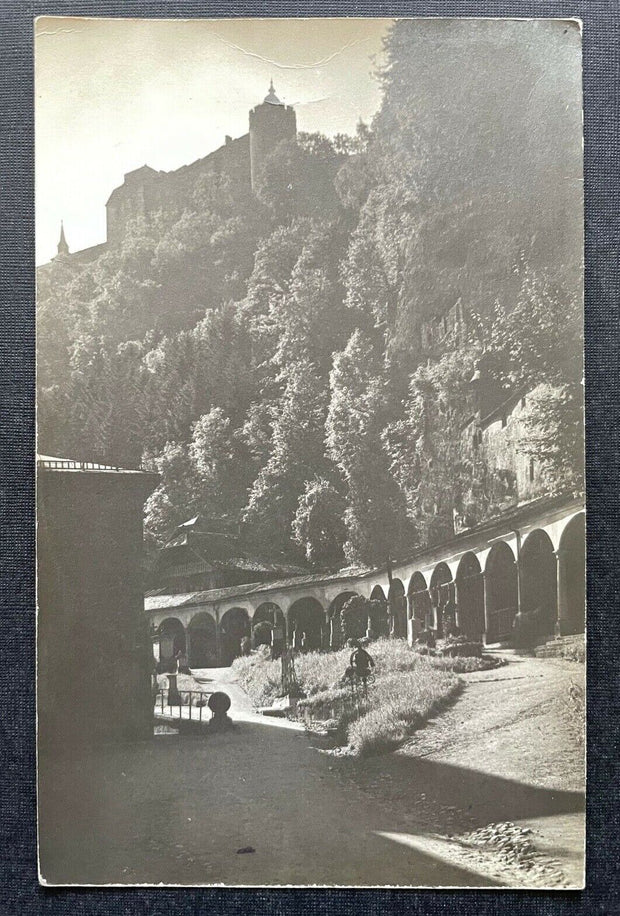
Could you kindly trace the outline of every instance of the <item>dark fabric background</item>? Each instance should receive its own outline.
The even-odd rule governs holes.
[[[2,402],[0,508],[0,628],[0,771],[2,782],[0,797],[0,914],[54,913],[63,916],[213,914],[345,913],[350,916],[403,912],[473,916],[485,913],[535,916],[545,913],[620,914],[618,887],[619,848],[618,787],[618,589],[618,328],[620,225],[619,117],[620,95],[619,0],[504,0],[389,2],[362,0],[288,2],[167,0],[0,0],[0,312],[0,397]],[[34,702],[35,667],[34,494],[34,276],[32,18],[40,14],[154,17],[297,16],[319,15],[580,17],[584,23],[586,246],[586,375],[588,463],[588,682],[588,886],[585,893],[272,890],[193,889],[181,890],[46,890],[37,885],[36,856]]]

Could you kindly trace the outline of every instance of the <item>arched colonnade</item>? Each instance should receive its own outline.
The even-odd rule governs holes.
[[[319,582],[256,587],[255,593],[233,596],[228,603],[153,610],[149,614],[160,658],[184,651],[192,668],[228,665],[240,652],[243,638],[254,637],[254,627],[264,620],[269,626],[261,631],[270,635],[263,642],[278,638],[292,647],[309,650],[336,648],[341,645],[340,610],[356,594],[372,600],[374,609],[385,607],[388,633],[396,637],[408,637],[411,642],[423,628],[429,627],[442,634],[451,618],[461,633],[489,644],[510,640],[517,611],[534,616],[540,640],[557,635],[570,635],[584,631],[585,616],[585,524],[583,512],[520,533],[517,529],[447,557],[432,556],[432,562],[396,565],[389,579],[385,570],[346,579],[340,577]],[[375,633],[377,624],[369,616],[366,632]],[[360,632],[364,631],[364,621],[360,621]]]
[[[410,640],[422,629],[428,626],[442,634],[449,615],[453,616],[460,633],[490,644],[510,640],[518,610],[533,619],[539,642],[556,635],[563,636],[583,632],[585,625],[585,515],[579,511],[568,518],[544,527],[531,527],[524,533],[515,530],[476,549],[471,549],[413,570],[408,582],[407,597]]]

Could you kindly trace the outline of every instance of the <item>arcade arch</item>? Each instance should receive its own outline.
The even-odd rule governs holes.
[[[523,613],[533,615],[533,622],[535,638],[540,638],[553,634],[557,617],[557,562],[552,542],[547,533],[540,528],[531,532],[525,540],[521,548],[519,561],[520,571],[520,608]]]
[[[198,668],[215,667],[218,663],[217,638],[215,621],[211,614],[201,611],[190,620],[187,630],[187,636],[188,664],[190,668]]]
[[[505,542],[501,541],[493,545],[488,555],[485,567],[485,597],[486,639],[489,644],[511,637],[513,624],[518,606],[518,577],[516,561],[511,549]]]
[[[252,618],[251,624],[252,634],[252,644],[254,648],[260,645],[269,645],[283,643],[286,624],[284,615],[279,605],[273,602],[263,602],[256,610]],[[256,629],[259,624],[268,624],[268,627],[260,627]]]
[[[475,640],[481,639],[485,629],[484,604],[484,581],[479,561],[473,552],[467,552],[461,558],[455,576],[455,597],[457,609],[457,624],[463,634]]]
[[[170,617],[163,620],[157,629],[157,634],[159,638],[159,661],[160,665],[165,665],[173,662],[178,652],[185,653],[186,649],[186,635],[184,626],[179,619]]]
[[[288,637],[289,643],[298,649],[317,650],[322,647],[326,634],[326,617],[324,609],[318,600],[312,597],[302,597],[293,603],[289,609],[287,617],[288,621]]]
[[[247,611],[243,608],[233,607],[225,612],[220,621],[221,647],[221,664],[225,666],[230,665],[234,659],[241,654],[241,639],[250,636],[250,624]]]
[[[329,644],[331,648],[336,648],[342,643],[342,630],[340,624],[340,613],[344,605],[352,598],[359,597],[358,593],[351,591],[345,591],[336,596],[331,603],[328,610]],[[364,624],[364,629],[366,629],[366,620]]]
[[[415,620],[420,628],[426,627],[429,622],[429,617],[431,613],[431,603],[426,581],[422,573],[418,571],[413,573],[410,579],[407,592],[409,600],[409,616]]]
[[[431,577],[429,589],[430,598],[433,611],[434,623],[434,627],[440,637],[443,635],[444,621],[444,614],[454,600],[454,585],[451,572],[449,566],[444,562],[439,562],[435,568]]]
[[[560,635],[573,635],[584,632],[585,626],[586,590],[585,571],[586,567],[585,542],[585,515],[581,513],[569,521],[561,536],[558,549],[558,598]]]

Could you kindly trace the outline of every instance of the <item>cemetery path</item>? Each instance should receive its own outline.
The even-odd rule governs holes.
[[[256,715],[242,689],[234,683],[230,668],[196,672],[207,690],[224,689],[231,695],[234,729],[205,737],[162,735],[150,742],[112,748],[78,759],[70,755],[62,765],[44,766],[45,790],[40,796],[41,835],[49,839],[40,849],[43,875],[50,884],[292,885],[495,886],[514,883],[482,868],[475,858],[459,861],[446,834],[446,811],[439,811],[434,824],[418,808],[394,799],[380,787],[378,796],[350,778],[342,768],[352,764],[328,754],[318,738],[310,736],[291,722]],[[427,782],[437,777],[457,788],[468,775],[458,766],[445,767],[438,761],[406,786],[411,799],[419,798]],[[577,803],[570,793],[549,793],[543,789],[527,794],[531,809],[545,816],[554,809],[571,811]],[[517,782],[498,779],[489,789],[509,793]]]
[[[585,830],[584,791],[585,767],[582,724],[578,709],[571,701],[572,690],[583,686],[584,665],[560,660],[523,657],[500,651],[508,666],[464,676],[466,687],[457,702],[418,732],[396,753],[359,762],[345,759],[339,762],[340,776],[352,780],[367,793],[416,821],[420,833],[428,832],[447,841],[455,862],[472,862],[504,883],[550,887],[582,887]]]

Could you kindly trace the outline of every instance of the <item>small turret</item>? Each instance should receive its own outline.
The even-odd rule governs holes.
[[[60,238],[57,247],[57,255],[60,256],[69,254],[69,247],[66,240],[64,232],[64,225],[61,219]]]

